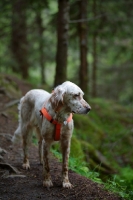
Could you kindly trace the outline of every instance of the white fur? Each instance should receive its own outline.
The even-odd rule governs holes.
[[[31,137],[33,128],[35,128],[38,136],[39,152],[40,162],[43,162],[43,185],[47,187],[53,186],[50,174],[49,163],[49,159],[48,159],[50,147],[54,140],[54,125],[49,122],[45,117],[40,116],[40,111],[42,107],[46,108],[51,116],[60,123],[62,124],[61,131],[61,137],[60,139],[63,159],[62,174],[63,183],[63,187],[67,188],[71,188],[72,186],[68,178],[68,162],[70,150],[70,145],[73,128],[73,120],[68,123],[66,122],[68,117],[69,117],[70,113],[85,114],[89,112],[90,108],[89,104],[83,99],[83,92],[78,86],[73,83],[67,81],[55,88],[51,94],[43,90],[37,89],[29,91],[25,96],[21,98],[19,108],[19,125],[13,136],[13,141],[14,143],[18,137],[22,136],[23,140],[23,147],[24,155],[23,168],[28,169],[30,168],[30,165],[28,157],[28,152],[29,138]],[[44,153],[42,157],[42,152]],[[43,152],[42,150],[43,145]]]

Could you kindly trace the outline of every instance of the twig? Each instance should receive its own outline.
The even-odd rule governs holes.
[[[4,106],[7,108],[19,103],[20,100],[18,99],[16,100],[11,101]]]
[[[0,168],[5,169],[6,168],[11,171],[15,173],[16,174],[20,174],[20,172],[14,167],[7,163],[0,163]]]
[[[66,198],[67,196],[62,193],[59,193]]]

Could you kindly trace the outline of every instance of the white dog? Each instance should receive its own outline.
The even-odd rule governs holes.
[[[30,167],[28,156],[28,152],[29,138],[34,127],[35,128],[39,139],[39,154],[40,162],[43,162],[43,184],[45,187],[49,187],[53,186],[51,179],[50,173],[48,156],[49,154],[51,144],[55,141],[60,140],[62,152],[63,160],[62,170],[63,188],[71,188],[72,184],[69,182],[68,173],[68,162],[70,149],[70,145],[73,128],[72,113],[83,114],[87,114],[91,109],[89,105],[83,98],[83,92],[78,86],[71,82],[67,81],[55,88],[51,94],[43,90],[39,89],[35,89],[28,92],[25,96],[21,98],[19,108],[19,125],[13,137],[13,143],[21,134],[23,139],[23,149],[24,153],[23,168],[29,169]],[[43,148],[41,147],[43,143]]]

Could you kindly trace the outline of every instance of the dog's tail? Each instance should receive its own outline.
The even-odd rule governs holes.
[[[18,121],[19,119],[19,123],[18,127],[14,133],[13,137],[12,138],[12,142],[15,143],[16,143],[21,140],[22,137],[21,132],[21,109],[22,103],[24,99],[24,98],[23,96],[20,100],[20,102],[18,106],[18,110],[19,114],[18,117],[19,117]]]

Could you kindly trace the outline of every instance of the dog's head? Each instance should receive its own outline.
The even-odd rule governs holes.
[[[50,101],[55,111],[57,112],[63,107],[69,112],[73,113],[82,114],[86,114],[90,111],[91,107],[90,106],[83,98],[84,93],[83,92],[78,86],[71,82],[67,81],[60,85],[54,89],[51,96]]]

